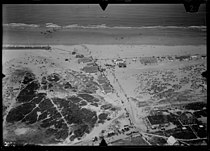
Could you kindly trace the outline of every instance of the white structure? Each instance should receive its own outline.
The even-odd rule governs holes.
[[[123,59],[118,59],[114,60],[114,62],[117,66],[119,63],[125,63],[125,60]]]
[[[177,141],[173,136],[170,136],[167,141],[168,144],[170,145],[174,145],[178,142]]]
[[[198,57],[199,56],[194,55],[190,57],[192,58],[190,59],[194,59]]]

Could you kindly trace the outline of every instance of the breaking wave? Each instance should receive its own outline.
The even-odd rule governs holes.
[[[107,24],[95,25],[89,25],[85,26],[76,24],[66,25],[67,26],[62,26],[52,23],[46,23],[44,27],[51,28],[62,28],[66,29],[71,28],[77,28],[94,29],[106,28],[111,29],[195,29],[206,30],[206,26],[149,26],[133,27],[119,26],[115,26],[111,27],[106,25]],[[3,26],[8,27],[30,27],[35,28],[40,27],[40,25],[34,24],[17,23],[11,23],[7,24],[3,24]]]

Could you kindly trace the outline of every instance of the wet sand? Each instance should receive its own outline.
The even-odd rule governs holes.
[[[110,28],[102,29],[104,28],[96,29],[75,28],[65,29],[57,29],[53,31],[53,28],[18,28],[20,29],[14,28],[3,28],[3,44],[16,45],[69,45],[88,44],[101,45],[108,44],[112,45],[113,44],[124,44],[128,45],[132,44],[139,45],[206,45],[206,32],[199,29],[169,29],[171,28],[163,29],[154,28],[148,29],[150,28],[138,29],[116,29]]]

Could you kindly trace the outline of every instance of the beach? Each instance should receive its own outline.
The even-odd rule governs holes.
[[[19,28],[20,29],[9,27],[5,27],[3,30],[3,44],[20,45],[64,45],[90,44],[100,45],[109,44],[123,44],[146,45],[202,45],[206,45],[206,32],[196,28],[189,29],[181,28],[158,28],[154,27],[154,28],[131,29],[127,28],[123,29],[107,28],[86,28],[88,29],[82,28],[72,28],[68,29],[52,28],[30,28],[24,27],[23,29]],[[45,35],[41,33],[49,30],[54,32]],[[55,31],[52,30],[55,29]]]

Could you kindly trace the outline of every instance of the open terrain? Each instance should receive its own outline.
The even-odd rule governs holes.
[[[167,144],[167,138],[172,135],[178,140],[183,141],[188,141],[191,139],[199,141],[206,138],[206,119],[205,110],[207,98],[206,85],[206,81],[201,75],[206,69],[206,48],[204,45],[194,46],[190,45],[182,46],[144,45],[74,45],[70,46],[58,45],[52,45],[49,49],[45,50],[20,49],[3,49],[3,72],[6,76],[3,79],[3,112],[4,120],[3,122],[4,142],[14,142],[18,144],[30,144],[91,145],[98,145],[102,137],[111,145],[119,145],[123,144],[130,145],[163,145]],[[195,117],[196,121],[191,123],[184,123],[184,118],[177,116],[180,114],[184,116],[186,111],[191,113]],[[119,66],[113,61],[120,58],[125,60],[126,64],[125,68]],[[183,125],[188,129],[184,132],[190,137],[188,138],[181,136]],[[191,103],[201,103],[200,108],[192,108]],[[167,119],[160,120],[166,113]],[[156,122],[155,119],[158,114],[159,118]],[[204,129],[198,127],[202,125]],[[158,125],[155,129],[152,127]]]

